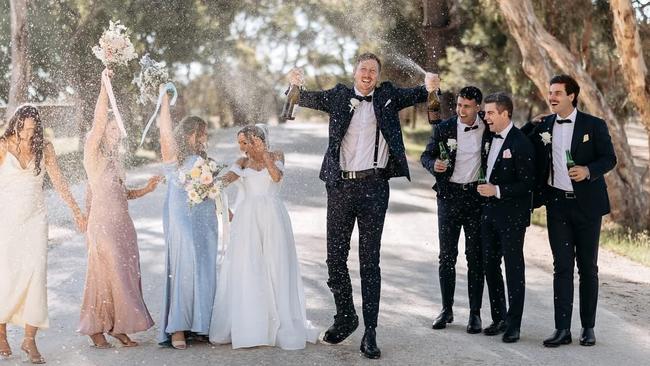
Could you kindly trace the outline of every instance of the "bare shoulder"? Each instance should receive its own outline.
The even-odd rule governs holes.
[[[278,160],[284,163],[285,159],[284,153],[282,151],[279,150],[271,152],[271,155],[274,161],[276,161]]]

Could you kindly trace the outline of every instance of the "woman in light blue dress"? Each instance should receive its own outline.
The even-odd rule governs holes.
[[[200,118],[192,116],[184,118],[173,131],[167,94],[162,103],[159,121],[161,150],[168,186],[168,190],[163,212],[163,220],[166,250],[166,270],[162,317],[159,326],[158,342],[162,345],[171,345],[177,349],[186,349],[185,337],[190,334],[204,336],[208,336],[216,285],[218,228],[215,201],[209,198],[200,203],[190,206],[188,194],[178,176],[189,171],[199,157],[206,158],[205,150],[207,142],[207,123]]]

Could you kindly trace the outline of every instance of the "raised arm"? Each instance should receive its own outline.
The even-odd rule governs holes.
[[[109,103],[108,94],[103,79],[105,77],[112,77],[112,71],[105,69],[102,73],[102,79],[100,91],[96,104],[93,122],[91,129],[87,137],[84,150],[84,160],[95,162],[98,156],[100,144],[108,122],[108,109]]]
[[[161,106],[160,114],[158,118],[158,124],[160,131],[160,137],[161,153],[164,163],[175,162],[177,159],[177,146],[173,131],[170,109],[169,102],[169,94],[164,93]]]
[[[428,93],[440,89],[440,79],[437,74],[429,73],[425,73],[424,85],[411,88],[396,88],[397,94],[396,104],[398,109],[400,110],[404,108],[412,106],[415,104],[425,102],[427,99]]]
[[[44,161],[46,170],[52,182],[54,188],[72,211],[77,227],[80,232],[85,232],[86,228],[86,219],[70,191],[68,183],[61,173],[56,157],[53,146],[49,141],[45,143],[44,152]]]
[[[280,150],[276,152],[266,152],[264,155],[264,161],[268,172],[274,182],[279,182],[283,177],[283,171],[276,165],[275,161],[280,160],[284,165],[284,154]]]

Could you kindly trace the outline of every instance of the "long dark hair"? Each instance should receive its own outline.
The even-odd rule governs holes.
[[[188,145],[188,138],[194,134],[198,134],[200,132],[207,132],[208,124],[202,118],[195,116],[186,116],[174,130],[174,136],[176,141],[178,152],[177,150],[178,157],[177,155],[178,165],[182,164],[189,155],[196,154],[206,159],[208,154],[204,151],[195,151],[193,146]]]
[[[39,175],[41,172],[41,162],[43,157],[44,141],[43,129],[42,122],[38,110],[34,105],[26,104],[18,107],[9,121],[7,128],[1,138],[7,141],[14,134],[19,144],[20,144],[20,133],[24,127],[24,121],[29,118],[33,119],[35,123],[34,134],[31,140],[30,146],[30,150],[34,157],[35,161],[35,168],[34,166],[35,175]],[[20,153],[20,146],[18,148],[18,153]]]

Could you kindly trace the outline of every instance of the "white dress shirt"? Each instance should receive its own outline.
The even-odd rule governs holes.
[[[553,175],[549,171],[548,184],[556,188],[566,191],[573,191],[572,183],[568,173],[566,154],[566,150],[571,150],[571,145],[577,112],[575,107],[571,114],[565,118],[556,115],[556,120],[553,127],[552,136],[552,153]],[[558,119],[566,119],[571,120],[571,123],[565,123],[561,124],[557,123]]]
[[[499,155],[502,154],[501,149],[506,138],[513,127],[514,126],[511,120],[505,129],[497,134],[503,137],[501,138],[494,137],[493,136],[487,161],[487,167],[486,178],[487,182],[490,182],[490,179],[494,165]],[[500,190],[498,186],[496,186],[496,197],[500,199]]]
[[[350,124],[342,141],[340,153],[340,165],[342,170],[347,171],[359,171],[373,168],[375,144],[375,136],[378,126],[372,102],[361,101],[354,110]],[[381,168],[385,168],[388,162],[388,146],[381,132],[379,133],[378,156],[378,162],[377,167]],[[362,95],[355,87],[354,90],[357,95]],[[369,95],[375,94],[373,90]]]
[[[485,128],[484,124],[480,120],[478,115],[473,125],[469,126],[461,122],[459,117],[457,124],[457,147],[456,156],[453,174],[450,178],[450,182],[461,184],[471,183],[477,181],[479,172],[481,165],[481,159],[482,139]],[[465,132],[465,127],[472,127],[477,126],[479,127]]]

